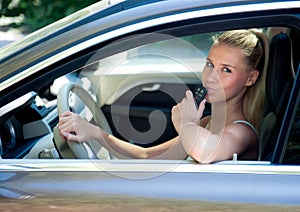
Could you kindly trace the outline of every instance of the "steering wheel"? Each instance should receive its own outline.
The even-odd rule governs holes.
[[[110,153],[104,148],[96,141],[81,142],[68,141],[64,141],[61,136],[58,130],[57,125],[54,129],[54,142],[57,149],[60,154],[63,158],[91,159],[98,159],[96,158],[105,159],[111,159]],[[87,91],[77,84],[73,83],[68,83],[61,87],[58,93],[57,98],[57,106],[59,116],[63,112],[70,111],[69,103],[70,93],[71,92],[75,93],[82,101],[88,108],[91,112],[97,125],[107,132],[111,134],[111,129],[102,111],[98,107],[98,106]],[[96,154],[95,150],[99,150]]]

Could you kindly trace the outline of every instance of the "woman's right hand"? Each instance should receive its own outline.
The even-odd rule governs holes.
[[[69,112],[64,112],[60,115],[59,119],[58,128],[61,135],[64,139],[65,140],[80,142],[85,142],[96,138],[98,130],[99,130],[97,126],[91,124],[85,120],[79,115],[68,111]]]
[[[203,114],[203,112],[205,108],[205,104],[206,100],[204,99],[200,104],[198,109],[196,106],[195,101],[192,93],[189,89],[186,93],[186,96],[182,101],[172,108],[172,121],[175,128],[178,133],[181,131],[181,127],[186,124],[189,123],[194,123],[199,126],[199,122]]]

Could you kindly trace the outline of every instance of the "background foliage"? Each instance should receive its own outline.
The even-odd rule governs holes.
[[[21,23],[14,23],[9,26],[11,27],[18,28],[25,32],[29,32],[34,31],[53,22],[62,18],[87,6],[99,1],[100,0],[0,0],[0,18],[7,17],[23,17]]]

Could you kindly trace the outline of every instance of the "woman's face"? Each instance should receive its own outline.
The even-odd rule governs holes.
[[[207,89],[207,100],[211,103],[216,103],[230,100],[231,98],[235,98],[236,96],[240,96],[241,92],[245,92],[246,88],[246,83],[249,78],[249,73],[246,68],[247,67],[244,61],[244,56],[241,50],[237,48],[231,47],[225,45],[219,44],[213,46],[210,51],[207,58],[205,66],[202,73],[202,80],[204,85]]]

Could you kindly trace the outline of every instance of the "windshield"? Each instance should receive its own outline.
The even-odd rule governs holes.
[[[1,60],[15,52],[40,40],[43,38],[45,38],[49,35],[53,34],[61,29],[66,26],[76,22],[84,17],[91,15],[97,12],[105,9],[109,7],[114,4],[121,2],[121,0],[102,0],[102,1],[85,8],[56,22],[36,31],[13,43],[0,49],[0,60]]]

